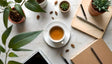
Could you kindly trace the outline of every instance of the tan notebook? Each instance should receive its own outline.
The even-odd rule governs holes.
[[[80,6],[79,7],[76,13],[75,14],[75,15],[72,21],[72,24],[71,24],[73,28],[74,28],[87,34],[93,37],[98,38],[102,38],[105,31],[109,23],[110,19],[111,21],[112,11],[112,6],[109,7],[109,12],[107,12],[101,15],[97,16],[91,16],[88,11],[88,8],[91,0],[82,0],[82,2],[81,2],[84,8],[88,21],[89,21],[99,27],[103,29],[104,31],[104,32],[103,32],[92,26],[87,23],[84,22],[77,18],[76,15],[77,15],[84,18],[84,16]]]
[[[76,56],[72,58],[71,59],[74,64],[100,64],[100,63],[93,52],[92,53],[91,46],[93,48],[96,54],[102,63],[103,64],[112,64],[112,53],[108,47],[103,40],[104,39],[99,39],[97,40],[91,45],[86,49],[80,53]]]

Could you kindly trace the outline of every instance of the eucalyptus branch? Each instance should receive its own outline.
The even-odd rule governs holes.
[[[24,0],[21,5],[22,6],[26,0]]]
[[[7,53],[6,51],[5,63],[6,64],[7,62],[8,52],[9,54],[10,49],[8,49]]]

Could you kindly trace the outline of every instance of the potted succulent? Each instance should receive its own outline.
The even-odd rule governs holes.
[[[3,59],[5,60],[4,63],[2,58],[1,58],[0,57],[0,63],[1,64],[24,64],[19,62],[18,63],[19,59],[18,61],[11,60],[7,60],[8,58],[12,58],[17,57],[19,56],[14,52],[19,51],[32,51],[28,49],[25,49],[22,47],[26,45],[35,39],[42,31],[38,31],[23,33],[21,33],[15,36],[10,39],[9,43],[7,42],[7,38],[8,38],[12,30],[12,27],[14,26],[10,26],[10,27],[6,29],[3,33],[1,39],[2,37],[1,41],[2,39],[2,43],[0,43],[0,56],[1,57],[1,54],[2,56],[3,54],[5,58]]]
[[[25,1],[19,0],[15,0],[15,2],[9,1],[8,3],[7,0],[0,0],[0,6],[4,8],[2,9],[3,11],[3,17],[4,25],[7,29],[8,25],[8,18],[12,23],[16,23],[15,24],[21,23],[25,21],[26,17],[22,8],[22,6],[25,2],[25,6],[32,11],[37,12],[45,12],[35,0],[28,0],[27,2],[24,0]],[[10,4],[12,3],[15,3],[14,7],[11,8]],[[21,3],[21,4],[20,5],[20,3]]]
[[[107,12],[110,5],[110,1],[108,0],[91,0],[88,10],[91,15],[93,16],[97,16],[105,12]]]
[[[68,12],[70,9],[70,3],[69,2],[64,0],[65,1],[60,2],[59,7],[60,11],[64,13]]]

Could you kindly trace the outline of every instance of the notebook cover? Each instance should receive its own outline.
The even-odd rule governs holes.
[[[112,64],[112,53],[108,47],[105,43],[103,39],[99,39],[97,40],[91,44],[88,48],[83,51],[76,56],[71,58],[71,61],[75,64],[100,64],[95,56],[91,50],[91,46],[93,48],[99,58],[102,62],[104,64]]]

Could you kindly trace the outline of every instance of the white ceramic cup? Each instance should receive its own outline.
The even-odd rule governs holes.
[[[45,8],[47,5],[47,0],[45,0],[42,2],[38,4],[43,8]]]
[[[63,27],[58,25],[54,25],[56,26],[52,26],[49,30],[49,39],[55,44],[64,44],[65,32]],[[58,27],[62,29],[63,31],[63,35],[61,39],[57,40],[55,40],[51,37],[50,32],[52,28],[55,28],[53,27]]]

